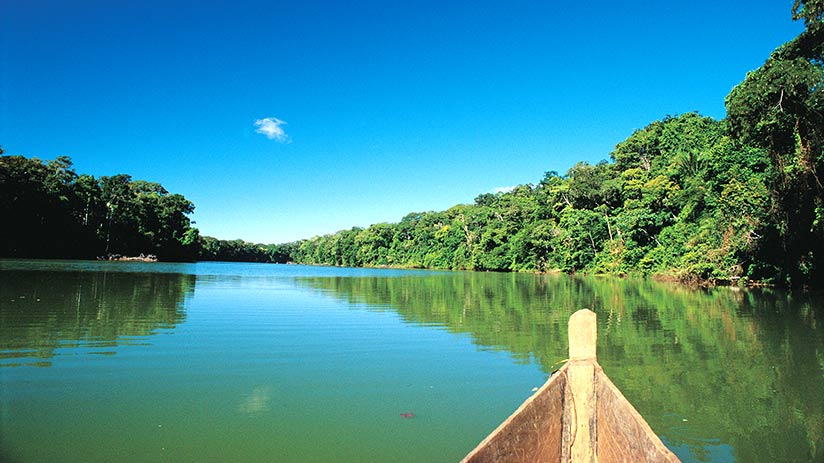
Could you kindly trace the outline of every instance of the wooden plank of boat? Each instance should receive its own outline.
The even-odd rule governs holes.
[[[593,463],[645,462],[676,463],[681,462],[661,441],[641,416],[606,375],[597,362],[596,353],[597,326],[594,312],[584,309],[573,314],[569,323],[569,360],[561,369],[554,373],[542,387],[522,404],[515,412],[463,459],[461,463],[530,463],[534,462]]]

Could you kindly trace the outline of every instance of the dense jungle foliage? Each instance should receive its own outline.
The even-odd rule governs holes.
[[[216,260],[258,262],[287,262],[289,257],[284,246],[247,243],[241,240],[222,240],[200,235],[188,217],[194,210],[194,204],[179,194],[171,194],[160,184],[131,178],[126,173],[98,178],[75,172],[70,158],[64,156],[48,161],[20,156],[2,155],[0,159],[0,215],[7,225],[0,228],[0,257],[67,258],[89,258],[149,255],[168,261]]]
[[[127,174],[98,178],[75,174],[67,157],[48,162],[16,156],[0,156],[0,213],[8,225],[0,230],[0,256],[51,257],[87,257],[99,255],[153,253],[166,260],[217,260],[357,266],[388,266],[501,271],[553,271],[622,274],[664,275],[681,280],[739,282],[755,281],[794,286],[820,286],[824,278],[824,43],[824,0],[795,1],[792,18],[803,21],[806,29],[795,39],[781,46],[726,97],[727,118],[720,121],[693,113],[667,117],[639,130],[617,145],[608,162],[577,164],[564,174],[548,171],[538,184],[519,185],[510,192],[478,195],[473,204],[455,206],[445,211],[410,213],[398,223],[381,223],[291,243],[266,245],[201,237],[187,217],[195,207],[181,195],[170,194],[159,184],[131,179]]]
[[[379,223],[365,229],[355,228],[295,243],[291,258],[300,263],[358,266],[392,266],[505,271],[551,271],[665,275],[682,280],[760,282],[791,285],[820,285],[824,278],[824,185],[824,0],[796,1],[792,9],[793,19],[804,21],[806,28],[798,37],[775,50],[760,69],[753,71],[726,97],[727,119],[719,121],[692,113],[668,117],[644,127],[616,146],[610,161],[592,165],[580,162],[564,175],[549,171],[537,185],[520,185],[510,192],[477,196],[474,204],[456,206],[444,212],[411,213],[395,224]]]
[[[377,224],[365,229],[355,228],[301,242],[292,256],[298,262],[339,265],[379,265],[499,271],[548,271],[557,269],[565,272],[669,274],[681,278],[712,279],[750,278],[775,279],[781,273],[764,240],[778,233],[775,199],[771,190],[774,167],[765,150],[744,145],[729,135],[726,123],[691,113],[653,123],[620,143],[612,154],[613,162],[579,163],[563,175],[549,171],[537,185],[520,185],[510,192],[479,195],[471,205],[459,205],[442,212],[412,213],[396,224]]]
[[[161,184],[134,179],[124,174],[97,178],[84,174],[78,175],[73,168],[70,158],[63,156],[47,162],[21,156],[1,156],[0,161],[0,212],[5,224],[0,229],[0,257],[72,258],[91,258],[116,255],[137,256],[141,254],[159,256],[165,260],[192,260],[197,256],[199,239],[197,229],[192,228],[188,215],[194,211],[194,205],[180,194],[170,194]]]

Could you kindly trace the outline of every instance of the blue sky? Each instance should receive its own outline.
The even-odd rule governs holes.
[[[803,26],[790,20],[791,1],[696,0],[689,2],[620,1],[401,2],[383,1],[206,1],[0,0],[0,143],[7,153],[50,159],[70,155],[78,172],[100,176],[121,173],[162,184],[196,203],[195,222],[203,235],[257,242],[285,242],[379,222],[396,222],[411,211],[443,210],[499,188],[538,182],[549,169],[563,173],[578,161],[599,162],[635,130],[667,115],[693,111],[723,119],[725,95],[778,46],[797,35]]]

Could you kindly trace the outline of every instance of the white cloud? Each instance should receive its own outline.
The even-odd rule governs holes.
[[[254,124],[257,128],[254,132],[265,135],[267,138],[278,141],[283,143],[287,143],[291,141],[290,137],[285,132],[282,126],[287,124],[286,122],[274,117],[266,117],[268,118],[259,119],[254,122]]]
[[[500,193],[507,193],[512,191],[517,187],[515,186],[508,186],[504,187],[496,187],[491,190],[491,193],[495,194]]]

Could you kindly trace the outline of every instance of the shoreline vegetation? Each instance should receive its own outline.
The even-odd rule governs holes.
[[[507,192],[480,194],[472,204],[459,204],[445,211],[412,212],[396,223],[380,223],[283,244],[259,244],[201,236],[188,217],[195,205],[180,194],[171,194],[158,183],[136,180],[125,174],[97,178],[74,172],[70,158],[63,156],[51,161],[8,155],[0,155],[0,216],[8,219],[0,231],[0,257],[53,258],[97,258],[130,260],[151,255],[162,261],[209,261],[264,262],[357,267],[379,267],[580,274],[648,277],[693,285],[820,287],[824,284],[824,0],[796,0],[791,17],[805,23],[805,31],[771,53],[763,65],[748,74],[725,98],[727,118],[718,120],[695,113],[668,116],[637,131],[616,146],[609,159],[593,165],[581,161],[563,175],[551,170],[536,184],[522,184]]]
[[[158,262],[158,257],[152,254],[147,255],[141,254],[138,256],[124,256],[117,254],[110,254],[106,256],[98,256],[95,260],[114,261],[137,262]]]

